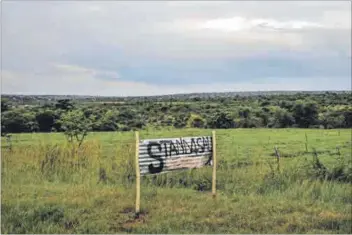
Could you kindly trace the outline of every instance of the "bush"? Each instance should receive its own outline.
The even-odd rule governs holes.
[[[215,128],[224,129],[233,128],[235,127],[235,123],[233,119],[228,113],[225,113],[221,112],[223,113],[218,113],[211,117],[210,118],[207,125],[210,128]]]
[[[69,111],[63,115],[62,115],[61,119],[57,121],[61,126],[69,142],[77,141],[79,145],[80,146],[90,130],[92,129],[92,119],[86,118],[83,112],[81,111],[75,110],[73,111]]]
[[[194,114],[192,114],[188,120],[188,124],[187,125],[188,127],[199,128],[204,128],[205,126],[205,121],[201,116]]]
[[[18,109],[14,110],[13,110],[2,113],[1,122],[3,131],[4,130],[5,130],[10,133],[32,132],[36,131],[39,129],[38,124],[35,118],[35,113],[31,112],[26,112],[25,110]]]

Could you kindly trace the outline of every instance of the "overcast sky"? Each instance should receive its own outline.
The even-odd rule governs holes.
[[[108,1],[104,2],[84,1],[2,1],[2,93],[21,94],[65,94],[88,95],[146,95],[197,92],[248,91],[265,90],[351,90],[351,1],[345,1],[250,1],[203,1],[186,2],[176,1],[144,1]]]

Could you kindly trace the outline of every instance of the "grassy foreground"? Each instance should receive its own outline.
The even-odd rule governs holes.
[[[115,133],[91,133],[84,144],[79,148],[68,144],[62,134],[28,134],[14,135],[11,150],[5,139],[2,139],[1,160],[1,233],[352,233],[352,187],[351,130],[262,129],[217,130],[218,169],[217,174],[218,197],[214,199],[210,196],[212,168],[207,168],[143,177],[141,189],[141,206],[142,212],[139,218],[134,217],[135,184],[134,159],[134,132]],[[141,139],[149,138],[211,135],[210,130],[194,129],[183,130],[145,131],[140,132]],[[278,166],[274,151],[276,145],[282,158]],[[319,160],[313,160],[314,148]]]

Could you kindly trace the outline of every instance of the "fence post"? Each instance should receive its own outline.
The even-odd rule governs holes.
[[[140,212],[140,177],[139,160],[139,133],[137,130],[135,133],[136,148],[135,153],[135,159],[136,177],[136,209],[135,207],[136,213],[137,218]]]
[[[217,165],[216,156],[216,136],[215,131],[212,131],[212,141],[213,157],[213,166],[212,183],[212,195],[214,199],[216,196],[216,163]]]

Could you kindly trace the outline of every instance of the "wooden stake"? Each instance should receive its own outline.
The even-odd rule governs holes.
[[[136,210],[137,217],[140,211],[140,177],[139,160],[139,132],[137,131],[135,132],[136,146],[135,159],[136,177],[136,206],[135,210]]]
[[[212,131],[212,142],[213,146],[212,144],[213,154],[213,166],[212,183],[212,195],[215,199],[216,195],[216,162],[217,164],[216,159],[216,138],[215,131]]]

